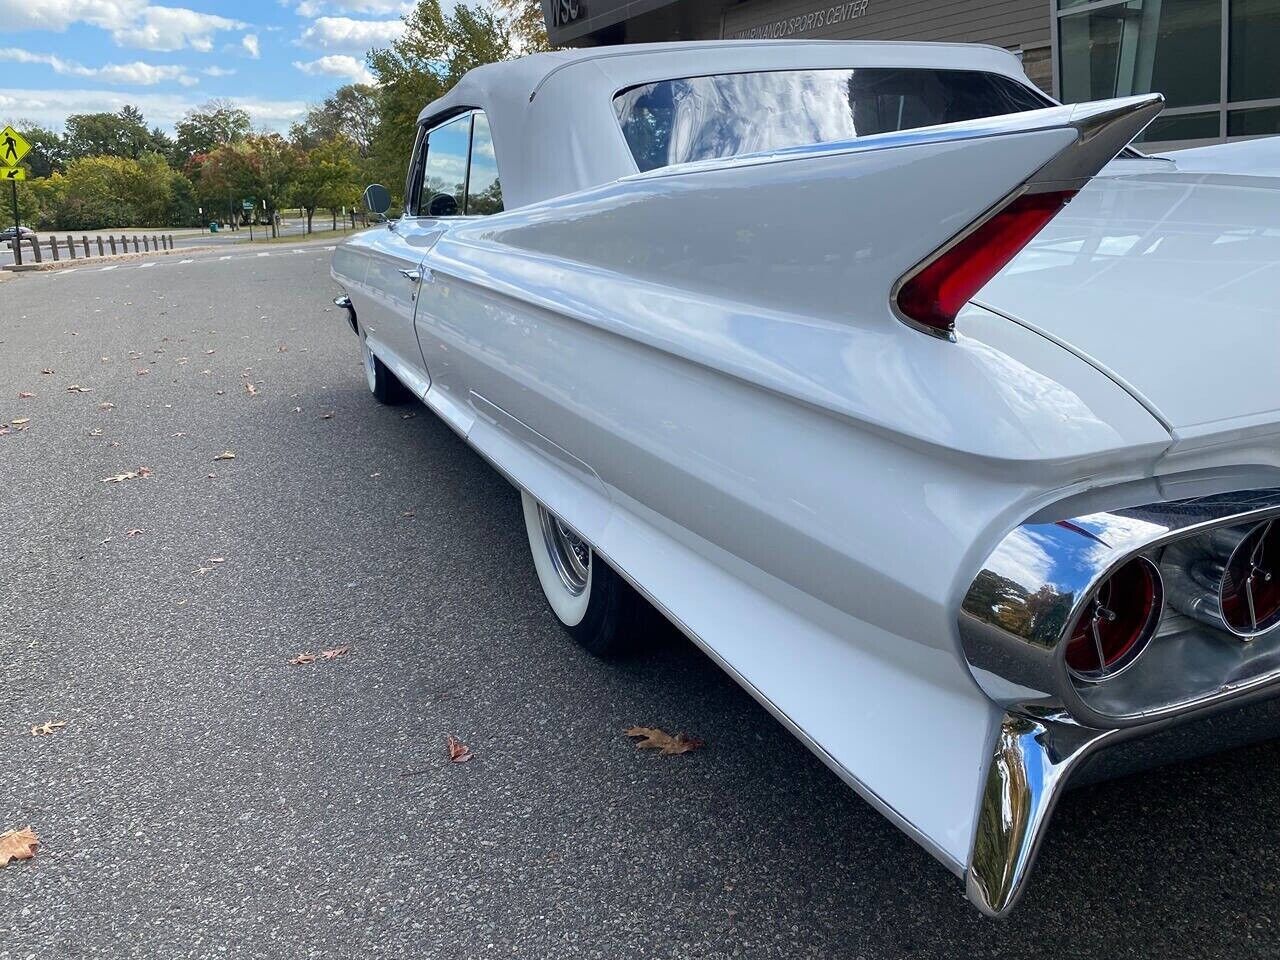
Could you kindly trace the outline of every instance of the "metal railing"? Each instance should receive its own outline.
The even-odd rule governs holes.
[[[68,233],[63,242],[55,235],[43,241],[36,235],[25,236],[14,240],[15,265],[23,265],[22,244],[29,244],[33,262],[37,264],[44,262],[41,246],[47,244],[51,262],[63,260],[62,252],[70,260],[91,258],[94,254],[89,236],[83,235],[77,240]],[[105,244],[102,236],[98,235],[93,238],[97,256],[172,251],[174,245],[173,236],[164,234],[138,235],[107,235]]]

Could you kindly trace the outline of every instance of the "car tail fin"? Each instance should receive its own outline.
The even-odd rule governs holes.
[[[895,312],[905,322],[930,334],[953,337],[955,317],[961,308],[1014,257],[1066,205],[1080,188],[1129,143],[1161,111],[1163,96],[1151,94],[1008,116],[1007,133],[1058,125],[1076,130],[1077,136],[1008,195],[925,258],[895,284],[892,299]]]

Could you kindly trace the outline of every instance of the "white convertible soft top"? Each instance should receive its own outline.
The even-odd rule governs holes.
[[[967,44],[848,41],[747,40],[741,41],[700,41],[596,47],[542,53],[473,69],[445,96],[429,104],[419,115],[419,123],[432,123],[464,108],[482,108],[490,119],[505,205],[510,209],[606,183],[637,171],[611,104],[616,93],[636,85],[674,78],[752,71],[865,67],[875,66],[978,70],[1008,76],[1030,86],[1016,55],[997,47]]]

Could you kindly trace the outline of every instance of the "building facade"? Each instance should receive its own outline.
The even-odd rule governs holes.
[[[1280,0],[542,0],[552,43],[571,46],[694,39],[846,39],[978,42],[998,45],[1018,53],[1028,76],[1044,90],[1066,103],[1154,91],[1165,94],[1168,107],[1143,136],[1147,148],[1196,145],[1230,139],[1280,134]]]

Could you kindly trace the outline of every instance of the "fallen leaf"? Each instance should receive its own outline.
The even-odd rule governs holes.
[[[246,382],[245,387],[246,393],[251,396],[255,395],[259,392],[257,388],[252,382]]]
[[[455,763],[462,763],[470,761],[474,756],[467,745],[463,743],[451,734],[446,737],[446,743],[449,761]]]
[[[233,451],[227,450],[213,457],[214,462],[226,460],[232,460],[236,458],[236,455]]]
[[[40,372],[44,375],[50,375],[55,373],[54,369],[50,368],[43,368]]]
[[[632,738],[638,738],[636,745],[638,749],[658,749],[662,755],[672,755],[681,754],[695,750],[703,746],[704,742],[700,739],[689,737],[682,733],[673,736],[657,728],[637,727],[626,729],[625,735]]]
[[[185,357],[179,357],[176,362],[180,365],[185,365],[189,363],[189,358]]]
[[[26,391],[17,393],[17,399],[27,399],[34,398],[35,394],[31,392],[24,392]]]
[[[402,512],[402,517],[407,518],[416,518],[416,511],[412,509]]]
[[[68,392],[85,393],[90,392],[90,388],[82,386],[78,384],[72,384],[66,388]]]
[[[405,420],[410,419],[416,417],[416,413],[411,412],[401,413],[401,419]]]
[[[0,436],[8,435],[12,432],[7,425],[0,425]]]
[[[136,375],[141,376],[148,375],[151,371],[147,368],[141,368],[136,371]]]
[[[214,564],[220,564],[226,562],[224,557],[218,556],[207,558],[206,562]]]
[[[220,396],[225,394],[225,390],[220,389],[216,391],[216,395]]]
[[[67,722],[63,721],[48,721],[43,724],[31,727],[31,736],[48,736],[52,735],[58,730],[67,726]]]
[[[31,859],[35,854],[39,843],[39,839],[29,826],[22,830],[11,830],[0,834],[0,867],[4,867],[12,860],[22,860]]]
[[[107,401],[103,401],[98,405],[98,409],[103,410],[107,410],[114,409],[115,405],[113,402]]]
[[[320,655],[320,659],[325,661],[332,660],[345,655],[349,650],[349,645],[345,645],[338,648],[331,649],[322,651]]]
[[[145,531],[139,528],[133,528],[125,532],[126,538],[133,538],[140,535]]]
[[[321,419],[331,419],[334,417],[334,413],[331,411],[325,413],[321,415]]]
[[[120,483],[126,480],[140,478],[144,479],[150,477],[152,474],[151,468],[143,466],[134,471],[126,472],[102,479],[102,482]]]
[[[11,426],[21,426],[30,422],[30,418],[25,417],[23,418],[17,418],[9,422]]]
[[[103,436],[103,432],[100,428],[96,428],[88,433],[88,436],[97,438]]]
[[[369,474],[370,479],[371,478],[377,478],[381,476],[381,472],[374,472]]]
[[[316,658],[315,654],[307,652],[303,652],[298,654],[294,657],[287,661],[289,665],[298,665],[309,664],[315,662]]]
[[[205,355],[211,355],[215,354],[216,351],[214,349],[210,349],[205,351]]]

